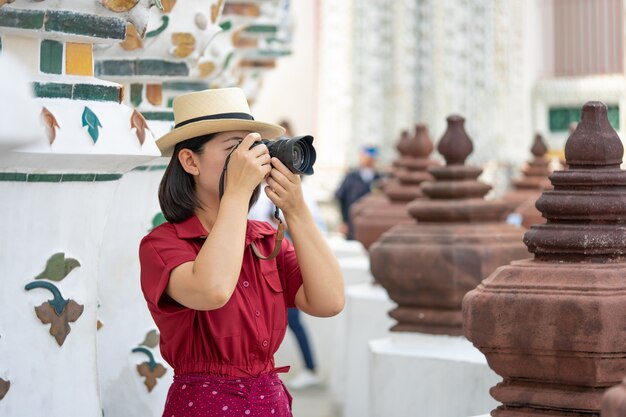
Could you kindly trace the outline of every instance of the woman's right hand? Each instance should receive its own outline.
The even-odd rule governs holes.
[[[271,171],[270,156],[268,148],[263,144],[259,144],[253,147],[254,142],[262,140],[261,135],[257,133],[249,133],[233,152],[230,159],[226,172],[225,193],[229,192],[244,191],[248,197]]]

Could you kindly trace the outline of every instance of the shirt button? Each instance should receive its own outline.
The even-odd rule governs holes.
[[[248,281],[244,281],[243,284],[244,287],[247,288],[249,287],[249,283]]]
[[[262,343],[263,347],[267,347],[269,343],[267,340],[264,340]]]
[[[261,314],[259,310],[256,310],[255,313],[256,317],[260,317]]]

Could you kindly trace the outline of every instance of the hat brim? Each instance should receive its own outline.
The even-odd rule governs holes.
[[[242,130],[256,132],[260,134],[263,139],[276,139],[285,133],[285,129],[280,126],[268,123],[250,120],[232,119],[221,119],[217,120],[205,120],[187,124],[181,127],[172,130],[157,140],[156,144],[164,157],[168,157],[172,156],[175,145],[185,140],[208,134]]]

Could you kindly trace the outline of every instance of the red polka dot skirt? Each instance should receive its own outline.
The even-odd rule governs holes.
[[[225,417],[229,416],[246,417],[292,417],[291,406],[292,399],[285,386],[276,373],[268,373],[255,378],[232,378],[218,377],[206,374],[192,374],[176,375],[167,396],[163,417]]]

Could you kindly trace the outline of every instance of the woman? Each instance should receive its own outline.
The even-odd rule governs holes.
[[[158,192],[161,208],[168,222],[156,228],[142,240],[139,251],[142,289],[151,313],[159,329],[162,356],[174,369],[175,376],[165,404],[164,416],[291,416],[291,398],[276,374],[287,369],[274,367],[273,357],[285,334],[288,307],[296,307],[313,316],[328,317],[340,313],[344,304],[343,279],[337,262],[319,231],[303,200],[299,177],[270,155],[265,145],[254,145],[257,140],[277,138],[284,132],[281,127],[253,120],[241,89],[229,88],[191,93],[177,97],[173,104],[176,127],[156,142],[163,154],[172,156]],[[267,182],[266,195],[282,210],[289,225],[293,242],[276,240],[276,229],[264,222],[247,221],[247,213],[264,178]],[[281,246],[278,255],[270,260],[261,260],[254,252],[255,247],[264,255],[270,254],[277,243]],[[219,191],[223,172],[223,196]]]

